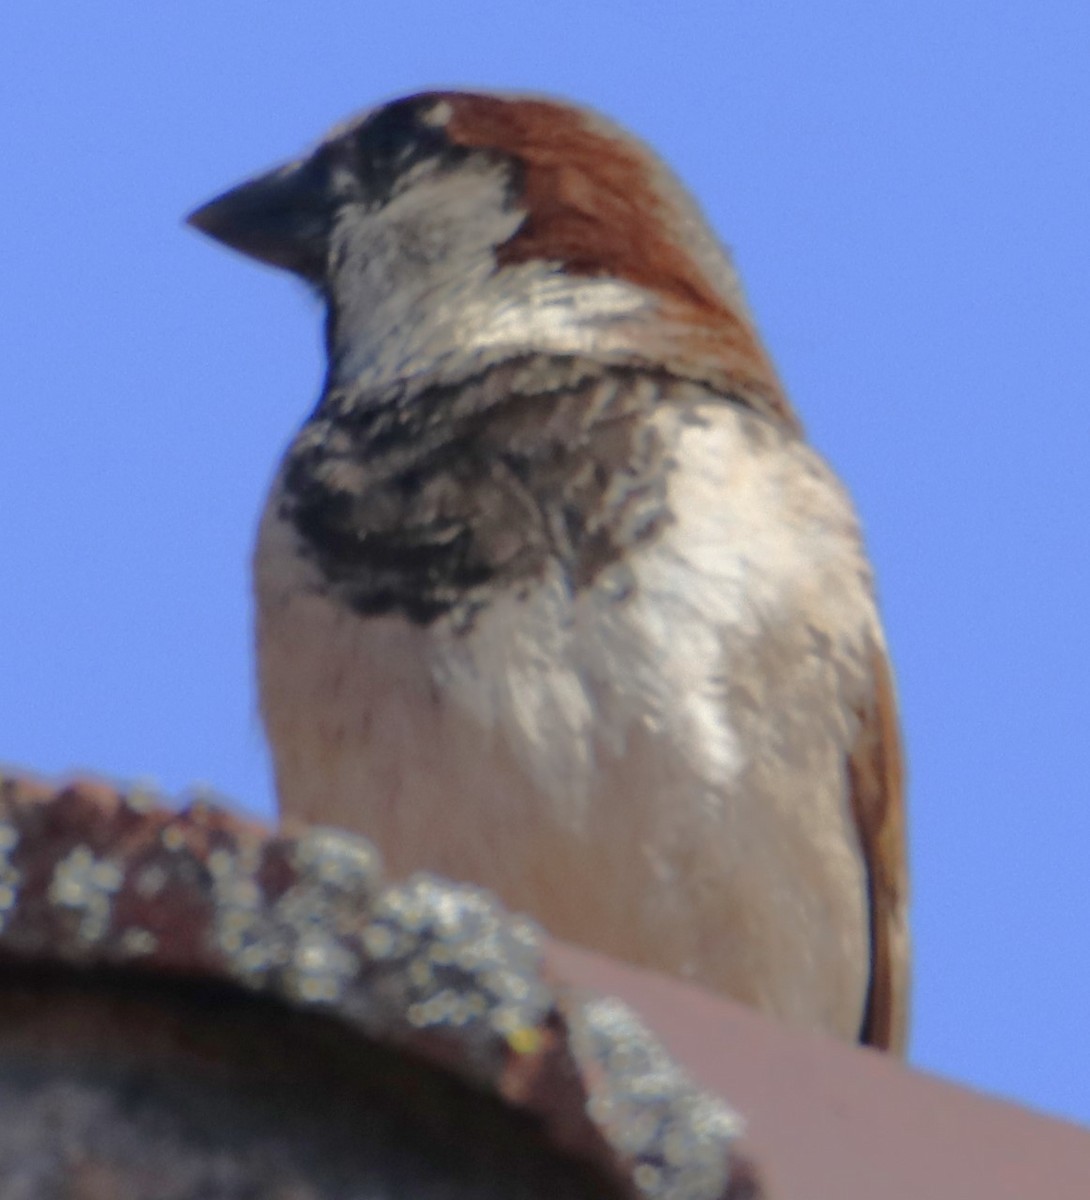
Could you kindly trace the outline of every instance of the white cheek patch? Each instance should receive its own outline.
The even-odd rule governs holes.
[[[619,280],[570,276],[557,264],[538,260],[497,269],[496,248],[511,238],[525,221],[526,212],[510,204],[506,174],[494,165],[482,164],[479,170],[419,180],[375,213],[347,208],[336,226],[332,251],[338,261],[331,300],[337,317],[333,358],[336,384],[364,390],[383,388],[422,375],[457,380],[490,362],[526,352],[630,356],[633,338],[631,318],[647,313],[656,302],[645,290]]]
[[[463,314],[462,345],[475,350],[520,346],[532,343],[538,351],[598,355],[611,348],[610,323],[636,316],[652,307],[647,295],[630,284],[607,279],[572,279],[559,268],[546,263],[531,263],[515,268],[507,268],[491,288],[482,289],[478,299],[471,303]],[[615,343],[618,348],[631,343],[626,329],[626,339]]]

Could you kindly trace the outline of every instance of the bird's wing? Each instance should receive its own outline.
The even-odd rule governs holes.
[[[848,763],[852,806],[868,870],[872,955],[872,968],[867,1004],[860,1038],[864,1043],[902,1055],[906,1043],[910,978],[910,951],[907,918],[907,875],[905,833],[903,769],[893,682],[884,649],[874,644],[871,651],[873,686],[871,701],[860,714],[862,724]]]

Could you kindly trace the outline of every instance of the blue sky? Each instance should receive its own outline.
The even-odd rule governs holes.
[[[278,453],[318,393],[319,312],[300,286],[218,249],[180,225],[184,212],[242,177],[302,150],[328,126],[381,98],[435,84],[505,86],[561,93],[598,106],[648,138],[691,185],[737,258],[763,331],[812,438],[849,482],[864,517],[899,679],[909,763],[917,980],[912,1060],[923,1068],[1090,1123],[1090,737],[1088,332],[1090,321],[1090,7],[1085,0],[778,3],[751,0],[495,3],[190,0],[184,5],[7,3],[0,10],[0,553],[0,760],[56,774],[83,767],[118,779],[151,779],[174,793],[199,780],[264,814],[272,797],[250,676],[248,558],[257,510]]]

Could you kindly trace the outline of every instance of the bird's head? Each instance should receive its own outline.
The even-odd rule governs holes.
[[[327,303],[331,379],[338,383],[380,386],[417,377],[455,379],[512,356],[537,352],[582,355],[605,361],[650,364],[730,390],[742,389],[778,416],[794,421],[752,324],[730,259],[683,186],[641,141],[596,114],[559,100],[439,90],[396,100],[344,123],[304,157],[245,182],[193,212],[189,223],[244,254],[297,274],[317,288]]]

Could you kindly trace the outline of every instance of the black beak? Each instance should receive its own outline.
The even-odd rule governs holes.
[[[292,271],[311,281],[318,281],[324,275],[332,207],[326,174],[312,157],[279,168],[250,180],[226,192],[197,209],[186,218],[188,224],[237,251],[268,264]]]

